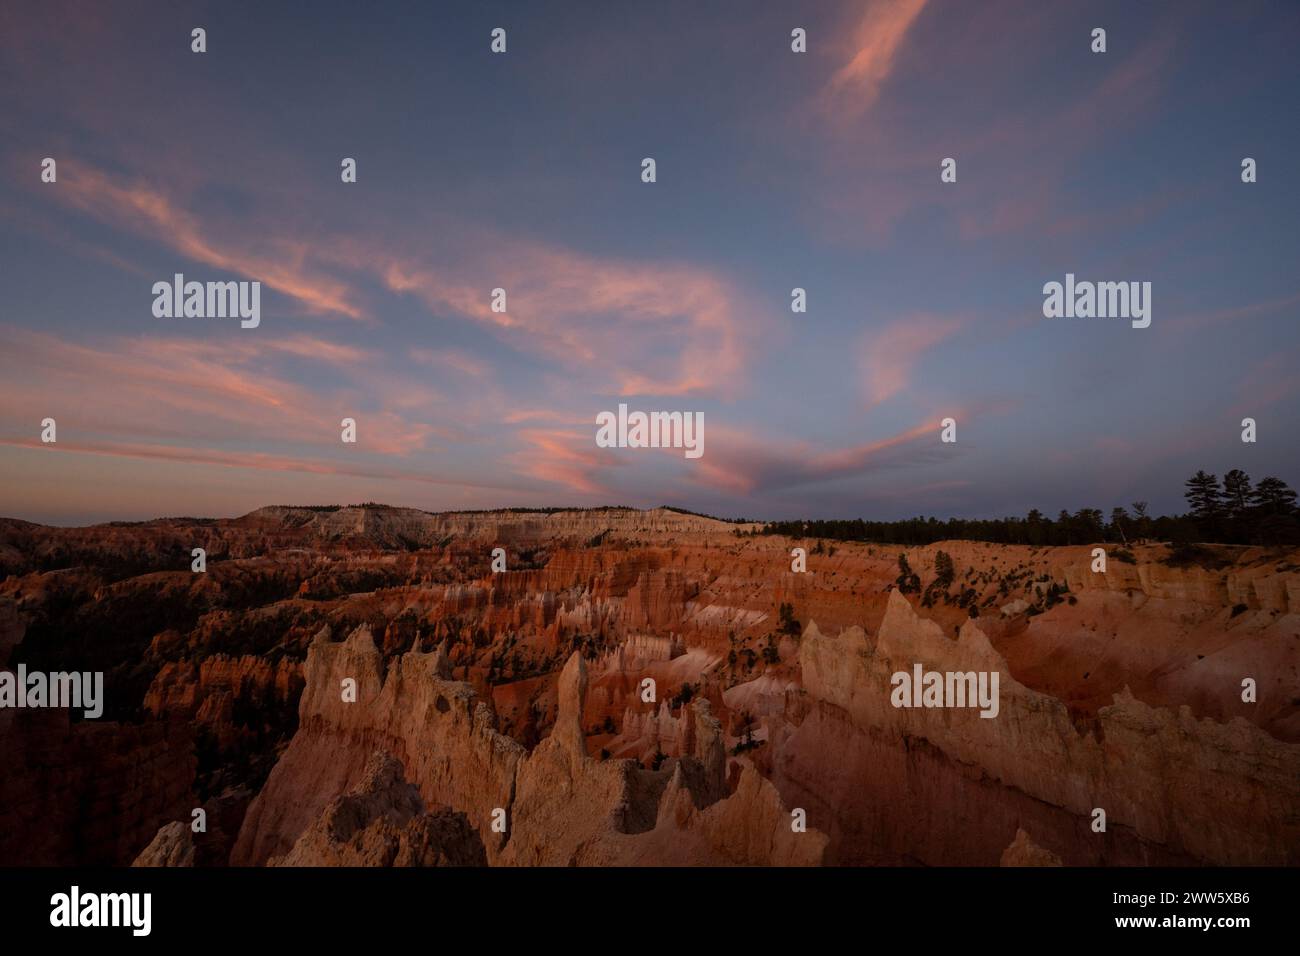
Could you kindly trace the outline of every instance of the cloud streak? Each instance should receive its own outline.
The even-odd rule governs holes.
[[[117,338],[98,345],[73,344],[48,334],[7,326],[3,333],[8,346],[0,355],[0,401],[7,426],[25,431],[46,415],[55,415],[64,434],[97,432],[108,435],[186,437],[201,435],[211,442],[271,441],[279,445],[338,445],[340,415],[358,417],[366,451],[399,456],[426,449],[437,428],[427,423],[408,419],[392,409],[369,407],[364,414],[337,395],[325,395],[277,374],[271,359],[277,354],[311,359],[338,368],[348,368],[366,352],[301,336],[217,341],[173,338]]]
[[[441,476],[425,471],[397,469],[380,465],[258,452],[245,452],[174,445],[128,442],[69,441],[61,439],[55,444],[46,444],[34,439],[0,439],[0,446],[41,450],[49,454],[86,454],[118,458],[260,470],[419,483],[454,487],[495,489],[517,493],[525,490],[523,485]]]
[[[542,355],[568,369],[582,372],[595,386],[623,394],[688,395],[733,394],[741,385],[757,332],[766,324],[759,310],[743,310],[744,295],[719,273],[697,265],[632,261],[597,256],[533,241],[491,236],[477,246],[473,238],[464,237],[477,253],[456,272],[405,258],[370,257],[368,264],[393,292],[416,296],[434,313],[466,317],[521,353]],[[508,309],[503,313],[491,311],[491,289],[505,289]]]
[[[281,241],[257,252],[248,252],[246,247],[257,242],[247,236],[232,242],[209,237],[196,219],[163,191],[142,182],[125,182],[85,165],[69,164],[62,169],[57,198],[115,228],[136,234],[168,247],[193,262],[243,275],[298,301],[311,313],[339,315],[362,320],[363,311],[350,301],[347,287],[341,282],[302,267],[309,250],[307,243]]]
[[[861,477],[890,468],[941,461],[951,456],[953,446],[940,444],[940,416],[935,416],[905,430],[883,438],[840,449],[821,449],[809,443],[762,437],[749,432],[715,426],[711,430],[709,451],[699,462],[693,477],[698,484],[735,495],[751,495],[790,490],[840,479]],[[959,410],[952,414],[965,418],[964,412]]]
[[[887,401],[908,388],[914,368],[927,353],[949,340],[966,325],[966,319],[925,314],[916,314],[894,322],[877,331],[871,331],[864,335],[861,346],[863,387],[868,407],[874,407]]]
[[[883,86],[893,71],[899,51],[916,20],[927,5],[927,0],[876,0],[866,6],[852,32],[853,39],[851,56],[832,75],[821,93],[823,108],[838,120],[845,121],[857,118],[872,107],[880,95]]]
[[[614,453],[594,446],[594,426],[590,433],[558,428],[529,428],[519,430],[518,437],[527,444],[524,449],[512,455],[510,459],[518,472],[561,486],[571,492],[593,496],[608,501],[614,492],[604,476],[608,470],[624,464]]]

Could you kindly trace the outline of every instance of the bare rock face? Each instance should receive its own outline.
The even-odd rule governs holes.
[[[174,821],[163,826],[151,842],[132,863],[131,867],[194,867],[195,848],[190,827],[179,821]]]
[[[300,700],[299,729],[248,812],[231,857],[233,865],[262,865],[272,856],[284,856],[335,796],[349,792],[364,782],[368,759],[376,748],[396,756],[427,806],[449,806],[466,814],[474,825],[485,829],[494,809],[509,806],[517,765],[526,753],[518,743],[496,732],[492,712],[476,698],[471,686],[437,677],[441,662],[435,653],[410,652],[393,661],[386,675],[369,627],[362,626],[341,643],[330,643],[323,633],[310,648],[305,668],[306,686]],[[487,841],[490,858],[499,850],[498,841]]]
[[[644,511],[628,508],[604,508],[542,512],[496,511],[465,513],[430,513],[408,508],[382,507],[349,507],[327,510],[269,507],[259,509],[239,520],[251,527],[262,525],[273,533],[289,524],[317,541],[357,539],[390,547],[404,547],[413,542],[427,546],[448,539],[487,541],[538,541],[562,539],[585,541],[603,535],[619,538],[677,536],[685,538],[730,532],[735,526],[716,519],[659,508]]]
[[[839,779],[857,762],[845,754],[888,752],[897,771],[873,775],[883,788],[876,795],[883,809],[892,798],[927,812],[892,818],[891,834],[921,860],[948,858],[962,846],[963,861],[990,863],[999,832],[1014,833],[1007,814],[1027,811],[1013,794],[1029,795],[1050,812],[1036,832],[1053,834],[1053,846],[1069,863],[1181,858],[1234,865],[1291,864],[1300,859],[1300,826],[1291,810],[1300,800],[1300,746],[1280,742],[1242,719],[1223,724],[1144,704],[1125,691],[1099,713],[1096,729],[1078,729],[1062,702],[1015,681],[1006,662],[972,621],[954,642],[933,622],[919,618],[903,596],[894,591],[876,640],[854,627],[831,639],[809,626],[801,653],[804,686],[818,705],[789,740],[779,778],[793,793],[804,787],[822,797],[847,791]],[[975,709],[894,708],[889,697],[891,674],[910,671],[917,661],[927,670],[1000,672],[1000,708],[996,718],[983,719]],[[888,790],[890,780],[922,781],[933,774],[932,794]],[[1098,807],[1107,813],[1108,833],[1093,835],[1086,823]],[[981,767],[982,781],[969,781],[964,767]]]
[[[587,692],[587,677],[586,666],[580,655],[574,653],[570,658],[561,673],[558,686],[558,714],[552,736],[555,742],[572,761],[576,762],[586,757],[585,740],[581,724],[583,709]]]
[[[338,645],[318,640],[309,653],[300,729],[248,813],[231,861],[239,863],[369,862],[412,858],[396,830],[415,818],[420,804],[443,804],[463,814],[483,837],[488,861],[504,865],[630,864],[652,862],[757,864],[764,863],[813,864],[820,861],[827,839],[814,829],[796,833],[774,787],[750,767],[742,773],[736,793],[728,795],[720,726],[703,700],[694,705],[693,752],[655,771],[628,760],[598,760],[588,755],[581,723],[587,689],[586,665],[580,654],[571,655],[558,680],[559,711],[552,733],[529,754],[490,727],[490,715],[467,686],[439,679],[432,654],[412,652],[397,660],[382,677],[370,630],[363,626]],[[357,703],[336,699],[345,673],[357,681]],[[378,747],[394,755],[378,765],[365,748]],[[494,819],[504,822],[504,833],[492,829]],[[413,785],[398,784],[399,769]]]
[[[401,763],[387,753],[374,753],[366,766],[364,778],[351,792],[330,802],[319,818],[306,829],[286,855],[269,859],[269,866],[484,866],[487,861],[482,842],[463,814],[444,809],[427,814],[416,788],[403,780]]]
[[[247,655],[236,658],[218,653],[199,662],[167,662],[161,667],[145,695],[144,706],[154,717],[201,726],[221,750],[235,752],[257,742],[262,723],[252,727],[236,718],[236,712],[271,716],[293,708],[293,703],[302,688],[301,664],[283,659],[274,665],[256,656]]]
[[[1003,852],[999,865],[1005,867],[1027,867],[1062,866],[1061,860],[1056,855],[1034,843],[1024,829],[1017,830],[1016,839]]]
[[[1300,744],[1300,551],[1220,546],[1199,550],[1199,566],[1161,544],[1135,545],[1093,573],[1090,546],[1036,548],[956,541],[909,549],[853,541],[809,548],[807,573],[790,571],[792,540],[665,508],[443,514],[373,506],[264,509],[234,520],[179,518],[68,530],[0,519],[0,665],[104,671],[107,709],[102,721],[67,720],[67,714],[0,709],[0,864],[110,863],[188,858],[183,838],[165,825],[205,808],[209,831],[190,835],[195,866],[298,861],[369,863],[450,859],[460,837],[429,820],[453,813],[475,832],[488,864],[996,864],[1021,831],[1067,865],[1300,862],[1296,749]],[[919,663],[927,670],[998,673],[999,713],[990,719],[968,708],[894,708],[890,677]],[[913,601],[897,590],[900,551],[923,584]],[[952,590],[932,587],[941,550],[956,571]],[[190,548],[207,549],[207,573],[190,572]],[[505,547],[508,571],[492,573],[488,555]],[[386,754],[401,773],[376,772],[374,754]],[[1257,698],[1242,700],[1245,677],[1258,682]]]
[[[658,796],[667,780],[667,772],[649,774],[630,761],[597,761],[587,756],[579,720],[587,686],[585,662],[576,653],[570,657],[560,677],[560,707],[554,733],[542,742],[517,768],[514,797],[509,812],[510,831],[501,862],[516,865],[572,865],[584,854],[589,862],[612,859],[617,851],[608,845],[616,840],[615,834],[639,833],[653,825]]]
[[[727,794],[720,724],[711,716],[707,700],[694,704],[694,752],[657,771],[646,771],[631,761],[596,761],[587,756],[579,734],[552,735],[520,766],[511,838],[502,857],[502,863],[533,865],[630,865],[655,863],[673,865],[815,865],[821,862],[827,840],[819,831],[796,832],[775,788],[747,764],[735,793]],[[574,654],[561,677],[561,713],[556,726],[559,731],[570,713],[581,713],[586,684],[584,661]]]

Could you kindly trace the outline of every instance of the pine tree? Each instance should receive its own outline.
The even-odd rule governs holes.
[[[937,551],[935,558],[935,570],[936,574],[935,583],[945,591],[951,584],[955,575],[955,570],[950,556],[945,551]]]
[[[1128,514],[1122,506],[1118,506],[1112,509],[1111,518],[1111,525],[1115,532],[1123,543],[1127,546],[1127,539],[1124,527],[1128,520]]]
[[[1257,506],[1269,514],[1289,514],[1295,510],[1297,495],[1284,481],[1272,476],[1262,479],[1250,494],[1251,504]]]
[[[1248,475],[1239,469],[1233,469],[1224,474],[1223,485],[1225,502],[1230,513],[1235,517],[1241,516],[1248,508],[1252,493],[1251,481]]]
[[[1027,531],[1025,537],[1026,542],[1035,546],[1040,546],[1047,542],[1046,534],[1051,533],[1045,529],[1045,524],[1050,528],[1051,520],[1045,520],[1041,512],[1037,509],[1031,509],[1026,518]]]
[[[1103,536],[1103,515],[1099,509],[1083,508],[1078,511],[1074,517],[1076,525],[1085,535],[1085,543],[1100,540]]]
[[[904,594],[917,592],[921,590],[919,575],[912,571],[904,553],[899,553],[898,562],[900,573],[896,580],[896,584],[900,592]]]
[[[1185,482],[1185,497],[1189,504],[1192,516],[1200,520],[1213,520],[1222,513],[1222,493],[1217,476],[1199,470],[1196,474]]]
[[[1152,529],[1152,520],[1149,516],[1148,511],[1149,503],[1144,500],[1131,502],[1132,511],[1136,517],[1136,528],[1139,541],[1143,541],[1150,536]]]
[[[1063,544],[1067,545],[1072,544],[1071,531],[1071,519],[1068,511],[1062,509],[1059,513],[1057,518],[1058,534],[1058,539],[1053,542],[1055,544]]]

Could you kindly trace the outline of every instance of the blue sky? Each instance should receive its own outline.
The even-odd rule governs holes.
[[[1300,354],[1295,111],[1300,7],[1286,3],[986,3],[852,2],[318,4],[303,9],[257,3],[9,4],[0,13],[0,244],[6,291],[0,317],[0,514],[56,523],[242,513],[263,504],[380,501],[435,510],[500,506],[670,504],[733,517],[984,516],[1151,501],[1155,512],[1181,509],[1181,480],[1198,468],[1300,479],[1296,358]],[[595,415],[623,401],[635,409],[704,412],[706,454],[596,447]],[[1111,319],[1043,319],[1041,286],[1070,272],[1093,281],[1151,281],[1151,328]],[[261,281],[262,323],[153,317],[151,286],[179,271],[189,279]],[[338,441],[343,416],[358,420],[358,443]],[[1258,420],[1258,443],[1240,443],[1242,417]],[[489,311],[492,288],[508,290],[507,315]],[[341,158],[357,158],[358,182],[340,182]],[[789,311],[794,286],[808,290],[808,313]],[[943,417],[957,419],[957,443],[938,441]],[[958,182],[940,183],[942,158],[957,159]],[[57,158],[58,182],[40,182],[43,157]],[[1257,159],[1258,183],[1241,183],[1240,161]],[[194,26],[207,29],[208,53],[190,52]],[[507,29],[507,53],[489,51],[492,28]],[[1091,53],[1091,29],[1107,29],[1107,53]],[[656,158],[658,182],[639,181],[644,156]],[[58,443],[40,442],[44,417],[58,421]],[[808,53],[790,51],[792,28],[807,30]]]

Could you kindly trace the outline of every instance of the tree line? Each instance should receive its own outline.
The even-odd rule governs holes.
[[[1072,513],[1062,509],[1054,519],[1033,508],[1026,516],[985,519],[918,517],[896,521],[844,520],[800,520],[767,522],[759,533],[916,546],[949,539],[961,539],[1035,546],[1058,546],[1110,542],[1125,546],[1150,540],[1167,541],[1176,545],[1196,543],[1275,545],[1300,545],[1300,521],[1296,492],[1280,479],[1268,476],[1255,485],[1244,471],[1235,468],[1219,478],[1200,469],[1184,483],[1189,512],[1172,516],[1150,516],[1147,501],[1133,501],[1128,507],[1116,506],[1106,516],[1101,509],[1084,508]]]

